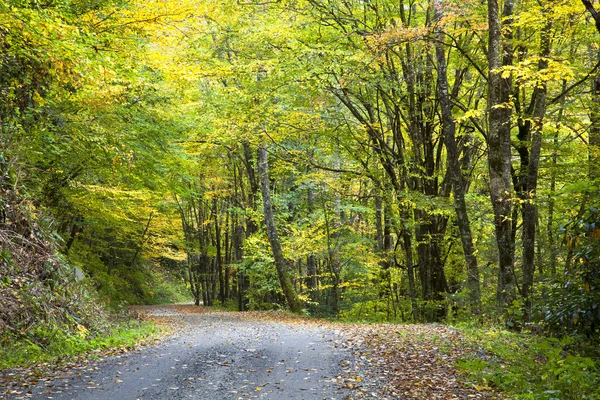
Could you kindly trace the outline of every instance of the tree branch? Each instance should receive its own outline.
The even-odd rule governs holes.
[[[591,0],[581,0],[584,5],[586,9],[591,15],[595,21],[595,25],[597,29],[597,30],[600,34],[600,16],[594,7]]]
[[[555,97],[548,102],[549,104],[553,104],[559,101],[565,96],[573,89],[585,82],[593,75],[597,72],[600,67],[600,61],[598,61],[595,65],[592,70],[581,79],[570,86],[566,89],[560,94]]]

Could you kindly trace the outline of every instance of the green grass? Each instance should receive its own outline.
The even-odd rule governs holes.
[[[462,358],[458,363],[458,367],[472,385],[479,388],[493,388],[507,395],[510,399],[568,400],[600,399],[600,381],[599,377],[600,363],[597,359],[579,354],[575,339],[568,337],[563,339],[549,338],[523,333],[509,332],[504,330],[461,327],[460,329],[475,350],[471,355]]]
[[[130,349],[139,343],[149,341],[159,337],[165,333],[165,329],[148,322],[131,321],[126,323],[122,323],[113,328],[110,333],[92,336],[82,327],[78,333],[66,333],[60,330],[45,331],[39,328],[31,338],[23,338],[13,341],[4,338],[4,344],[0,349],[0,369],[20,367],[24,367],[40,363],[59,363],[66,359],[71,359],[75,356],[86,355],[94,356],[94,351],[113,349]]]

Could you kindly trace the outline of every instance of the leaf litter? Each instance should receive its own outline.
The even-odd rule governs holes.
[[[463,381],[455,365],[458,359],[472,352],[459,331],[447,326],[431,324],[413,325],[344,325],[336,325],[342,336],[339,344],[349,349],[355,354],[358,364],[353,371],[346,369],[347,375],[356,374],[356,370],[360,370],[360,375],[346,384],[356,386],[356,398],[372,397],[378,393],[372,393],[362,385],[363,381],[380,382],[381,395],[388,399],[501,399],[499,394],[489,390],[479,390]]]

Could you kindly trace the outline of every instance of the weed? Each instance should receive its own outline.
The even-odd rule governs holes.
[[[476,350],[470,355],[459,360],[458,367],[473,385],[488,386],[496,388],[509,395],[511,399],[537,399],[548,400],[559,399],[563,400],[600,399],[600,393],[598,373],[599,364],[591,358],[577,354],[573,346],[574,339],[570,337],[560,339],[540,337],[494,329],[481,329],[461,327],[463,334]]]
[[[159,328],[153,324],[146,322],[130,321],[118,325],[107,333],[94,336],[83,334],[77,334],[67,330],[42,328],[38,327],[32,337],[12,342],[8,342],[0,348],[0,369],[19,367],[23,367],[43,362],[56,362],[66,358],[99,350],[105,350],[111,348],[133,348],[137,343],[156,338],[164,332],[164,328]]]

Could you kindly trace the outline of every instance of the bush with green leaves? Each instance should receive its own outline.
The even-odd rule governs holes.
[[[107,329],[109,317],[100,304],[94,290],[85,282],[76,281],[73,267],[57,251],[59,238],[51,231],[52,219],[36,208],[32,202],[7,187],[0,188],[6,196],[2,211],[4,216],[0,226],[0,291],[0,346],[9,345],[16,341],[25,341],[41,346],[47,344],[48,335],[41,335],[40,332],[52,332],[59,329],[67,334],[80,332],[101,333]]]
[[[502,391],[509,399],[536,400],[567,400],[600,399],[599,380],[599,364],[592,358],[578,353],[576,339],[568,336],[561,339],[540,337],[511,331],[462,326],[461,330],[467,340],[476,350],[459,360],[458,367],[465,376],[466,384],[481,388],[492,388]]]
[[[543,323],[549,332],[559,335],[565,335],[569,334],[583,336],[593,341],[598,341],[600,337],[600,217],[598,208],[590,207],[561,229],[564,239],[564,244],[570,248],[573,254],[570,265],[565,272],[564,280],[552,282],[546,294],[546,300],[543,311],[544,315]]]

